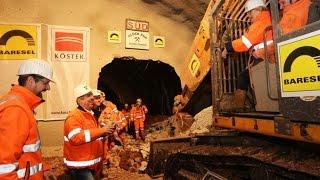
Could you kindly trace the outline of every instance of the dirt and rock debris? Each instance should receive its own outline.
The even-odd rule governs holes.
[[[145,172],[147,167],[150,150],[150,141],[160,139],[167,138],[171,136],[186,136],[190,134],[194,134],[200,132],[207,132],[208,128],[206,127],[212,124],[205,121],[213,121],[209,119],[212,117],[212,111],[210,107],[205,109],[196,115],[195,119],[190,115],[186,113],[181,113],[168,117],[162,117],[152,121],[156,122],[150,124],[145,137],[145,141],[137,141],[131,136],[126,134],[121,137],[123,142],[122,146],[115,145],[110,148],[107,158],[108,163],[104,165],[103,174],[104,179],[142,179],[151,179]],[[63,158],[58,156],[53,157],[46,157],[45,160],[51,167],[55,176],[59,179],[64,179],[66,171],[66,169],[63,164]],[[206,130],[201,130],[203,126]]]

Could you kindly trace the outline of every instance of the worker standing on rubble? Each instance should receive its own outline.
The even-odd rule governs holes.
[[[51,172],[45,170],[48,170],[42,160],[40,148],[40,138],[38,132],[37,123],[34,114],[35,108],[44,101],[42,98],[42,93],[51,89],[49,84],[52,80],[53,72],[51,67],[46,61],[38,59],[30,59],[23,62],[18,71],[18,85],[13,85],[10,91],[5,95],[0,98],[0,149],[0,180],[13,179],[40,179],[49,178],[50,175],[55,179]]]
[[[282,33],[285,34],[289,33],[298,29],[304,26],[308,23],[309,12],[309,8],[311,4],[311,0],[279,0],[280,9],[284,10],[283,11],[283,15],[281,19],[280,20],[279,25]],[[268,59],[270,63],[275,63],[275,54],[273,42],[267,46]],[[253,52],[253,56],[257,58],[265,58],[265,52],[264,47],[256,50]],[[319,19],[312,19],[310,22],[318,20]]]
[[[248,0],[245,5],[245,12],[248,13],[252,23],[249,27],[247,31],[238,39],[231,41],[227,42],[223,51],[222,52],[222,58],[226,58],[228,53],[233,52],[244,52],[248,51],[256,46],[262,45],[264,38],[264,32],[267,27],[271,25],[271,18],[269,10],[267,10],[264,0]],[[226,110],[231,109],[243,109],[245,106],[246,93],[248,86],[250,82],[248,69],[240,73],[237,84],[237,89],[234,94],[234,102],[230,103],[226,103],[222,102],[220,107]],[[267,39],[270,40],[272,39],[272,31],[267,32]],[[260,61],[256,60],[256,63]]]
[[[65,121],[64,126],[64,163],[70,171],[71,175],[73,179],[94,179],[94,176],[99,177],[102,169],[102,161],[103,151],[102,138],[107,135],[111,134],[114,130],[112,127],[107,125],[103,127],[99,127],[99,126],[93,115],[92,109],[93,107],[93,94],[90,88],[85,84],[80,84],[74,89],[74,93],[78,107],[69,113]]]
[[[139,98],[136,100],[136,104],[133,107],[130,112],[132,120],[133,120],[135,128],[135,135],[137,140],[141,139],[144,140],[144,125],[146,117],[145,115],[148,111],[147,107],[146,106],[142,104],[142,100],[143,99]]]

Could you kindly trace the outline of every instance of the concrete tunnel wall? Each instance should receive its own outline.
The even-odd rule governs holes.
[[[185,25],[160,15],[160,12],[154,6],[144,3],[140,0],[66,0],[0,0],[0,14],[1,22],[8,23],[39,23],[56,25],[79,26],[91,27],[90,68],[90,84],[94,89],[97,85],[97,82],[100,69],[111,61],[114,57],[133,56],[138,59],[147,59],[160,60],[174,67],[178,75],[180,75],[181,69],[181,62],[185,57],[190,47],[195,34]],[[151,41],[149,51],[125,49],[125,41],[124,37],[125,31],[125,18],[149,21],[150,27],[150,40],[155,35],[165,36],[166,40],[166,48],[154,48]],[[61,150],[56,147],[63,145],[63,121],[53,121],[49,122],[39,122],[38,124],[45,155],[51,155],[60,154]],[[120,30],[122,33],[122,44],[112,44],[107,42],[107,30]],[[41,53],[44,59],[46,54],[44,47]]]

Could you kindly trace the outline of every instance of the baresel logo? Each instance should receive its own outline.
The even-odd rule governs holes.
[[[281,88],[281,96],[284,97],[320,96],[320,43],[320,30],[318,30],[313,32],[292,38],[278,43],[278,52],[279,68]]]
[[[310,64],[310,66],[315,65],[319,68],[320,68],[320,51],[318,48],[310,46],[303,46],[305,47],[300,47],[291,52],[285,61],[284,67],[283,70],[284,73],[291,73],[292,69],[293,62],[299,59],[299,57],[308,56],[312,58],[313,58],[314,63],[312,64]],[[306,76],[298,76],[294,78],[285,78],[284,81],[284,85],[297,84],[309,83],[313,83],[320,82],[320,74],[316,74],[318,75]]]
[[[21,26],[21,29],[18,29],[18,27],[10,25],[1,25],[0,32],[0,59],[3,60],[23,60],[29,58],[33,58],[37,56],[37,52],[36,41],[33,36],[36,36],[37,31],[36,27]]]
[[[55,51],[54,55],[56,60],[84,60],[84,54],[83,49],[84,51],[83,44],[83,33],[79,33],[61,32],[55,32]]]

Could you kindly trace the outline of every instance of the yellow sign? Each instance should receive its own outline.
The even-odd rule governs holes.
[[[38,33],[37,28],[40,26],[32,25],[14,25],[0,24],[0,60],[23,60],[31,58],[35,58],[38,57],[38,51],[39,47],[38,40]]]
[[[121,32],[119,31],[108,31],[108,42],[115,43],[121,43]]]
[[[165,37],[161,36],[154,36],[154,47],[159,48],[164,48],[165,46]]]
[[[292,39],[279,43],[278,46],[279,68],[281,85],[281,92],[283,97],[315,96],[320,96],[320,34],[320,30],[314,32]]]
[[[193,54],[192,58],[189,63],[188,67],[192,75],[193,76],[195,77],[196,76],[200,66],[200,61],[198,57],[197,58],[196,54]]]

